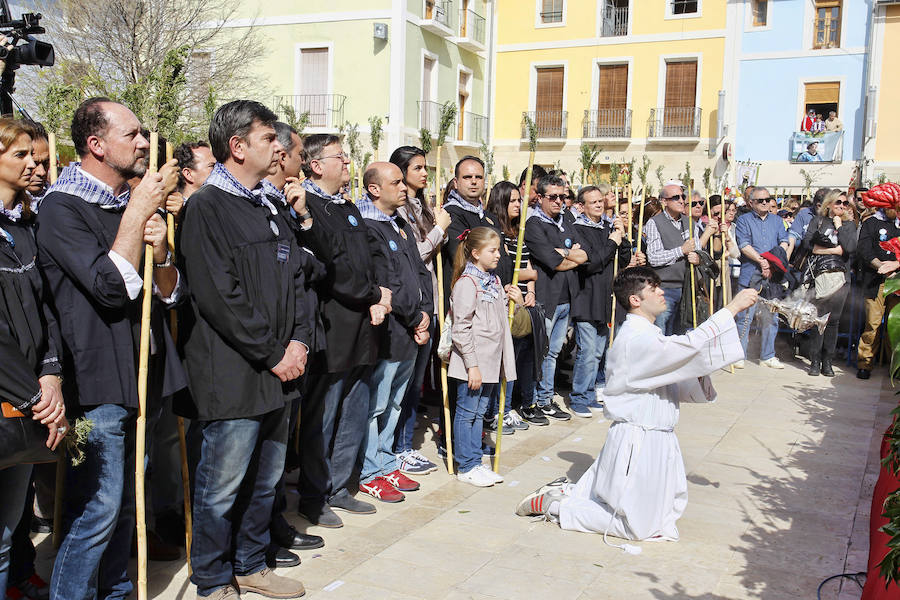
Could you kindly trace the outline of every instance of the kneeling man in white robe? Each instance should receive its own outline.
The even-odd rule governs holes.
[[[687,483],[681,451],[674,431],[679,415],[679,402],[712,402],[717,397],[707,375],[744,357],[734,317],[757,302],[757,291],[744,289],[726,306],[688,334],[665,337],[653,321],[667,308],[658,276],[650,267],[633,267],[620,272],[613,285],[617,302],[629,308],[627,318],[616,334],[607,357],[607,383],[603,393],[605,417],[612,422],[603,448],[590,469],[573,485],[562,478],[544,486],[524,499],[517,508],[518,515],[544,515],[558,522],[562,529],[600,533],[631,540],[678,540],[677,523],[687,505]]]

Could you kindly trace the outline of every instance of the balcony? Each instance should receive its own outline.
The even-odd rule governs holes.
[[[539,140],[548,141],[556,140],[561,141],[567,139],[567,126],[568,112],[564,110],[542,110],[523,113],[522,126],[522,140],[529,140],[529,135],[528,128],[525,122],[525,116],[530,117],[537,127],[537,135]]]
[[[466,111],[460,121],[458,118],[457,140],[456,144],[465,146],[476,147],[480,146],[487,138],[488,126],[489,120],[486,116]]]
[[[583,140],[602,140],[610,141],[618,139],[625,141],[630,140],[632,125],[632,109],[602,109],[600,110],[585,110],[583,125]]]
[[[648,122],[648,137],[651,141],[675,143],[685,143],[698,142],[700,137],[701,109],[697,107],[665,107],[650,109],[650,116]]]
[[[426,0],[424,17],[420,24],[421,28],[441,37],[448,38],[453,36],[453,32],[450,19],[452,0]]]
[[[485,35],[486,23],[485,18],[471,10],[460,9],[459,39],[457,41],[457,45],[473,52],[480,52],[485,50]]]
[[[424,128],[429,130],[433,136],[437,136],[439,131],[442,103],[431,101],[417,101],[419,120],[418,118],[419,129]],[[451,127],[447,136],[448,141],[456,139],[457,130]]]
[[[601,37],[608,37],[626,36],[628,34],[629,6],[616,6],[611,2],[607,1],[602,10],[602,18]]]
[[[346,96],[337,94],[309,94],[305,95],[283,95],[275,97],[276,112],[284,119],[284,107],[288,107],[294,111],[296,115],[308,113],[309,117],[308,127],[313,129],[336,130],[344,121],[344,107],[346,100]]]

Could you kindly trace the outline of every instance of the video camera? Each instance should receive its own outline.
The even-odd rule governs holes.
[[[40,26],[41,13],[24,13],[21,19],[12,20],[8,0],[1,0],[0,5],[0,33],[6,36],[15,47],[11,51],[4,47],[0,47],[0,60],[6,61],[6,70],[15,70],[21,65],[53,66],[55,61],[55,54],[53,46],[49,43],[36,40],[32,35],[45,33],[45,29]],[[17,44],[21,40],[25,40],[25,44]]]

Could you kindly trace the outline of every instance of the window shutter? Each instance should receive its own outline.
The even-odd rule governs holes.
[[[837,104],[839,100],[840,88],[840,82],[817,82],[815,83],[809,83],[805,84],[806,100],[805,104],[822,104],[833,103]]]
[[[697,62],[692,60],[687,62],[673,62],[667,63],[665,97],[665,108],[686,107],[695,108],[697,77]]]
[[[599,65],[599,72],[598,110],[609,109],[625,109],[627,104],[627,94],[628,64],[622,64],[620,65]]]
[[[564,71],[564,67],[554,67],[550,68],[537,68],[536,102],[535,107],[537,111],[561,111],[563,108],[563,91]]]
[[[310,126],[315,127],[326,127],[329,122],[329,112],[331,108],[328,85],[328,64],[329,52],[328,48],[301,49],[301,77],[300,86],[302,96],[299,100],[298,112],[309,112]]]

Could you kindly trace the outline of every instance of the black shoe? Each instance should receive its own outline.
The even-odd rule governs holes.
[[[817,360],[813,360],[810,364],[807,371],[809,376],[819,376],[821,369],[821,363]]]
[[[535,406],[529,407],[522,407],[519,413],[524,420],[530,424],[541,426],[545,426],[549,425],[549,421],[545,415]]]
[[[33,516],[31,524],[31,531],[34,533],[52,533],[53,529],[53,523],[52,519],[45,519],[37,516]]]
[[[266,564],[270,569],[294,567],[301,563],[300,557],[296,554],[284,548],[277,547],[269,550],[266,554]]]
[[[869,379],[871,375],[871,371],[870,369],[866,369],[860,368],[857,372],[856,376],[858,379],[867,380]]]
[[[483,420],[483,432],[497,432],[498,420],[496,416],[493,420]],[[515,429],[511,427],[504,426],[503,433],[505,435],[512,435],[515,433]]]
[[[823,360],[821,368],[821,372],[823,376],[830,377],[834,377],[835,374],[832,368],[831,360]]]
[[[543,414],[548,417],[559,420],[566,421],[571,419],[571,414],[565,411],[561,410],[557,403],[555,401],[551,401],[548,405],[539,407]]]
[[[270,527],[270,531],[272,542],[282,548],[297,550],[310,550],[320,548],[324,546],[324,542],[323,538],[319,536],[301,533],[286,521],[283,516],[279,515],[273,521]]]
[[[333,509],[341,510],[355,514],[374,514],[376,510],[375,506],[371,503],[359,500],[349,495],[341,495],[333,498],[328,501],[328,505]]]
[[[328,505],[305,505],[301,504],[298,508],[298,514],[308,520],[311,524],[329,528],[339,528],[343,526],[343,522]]]

